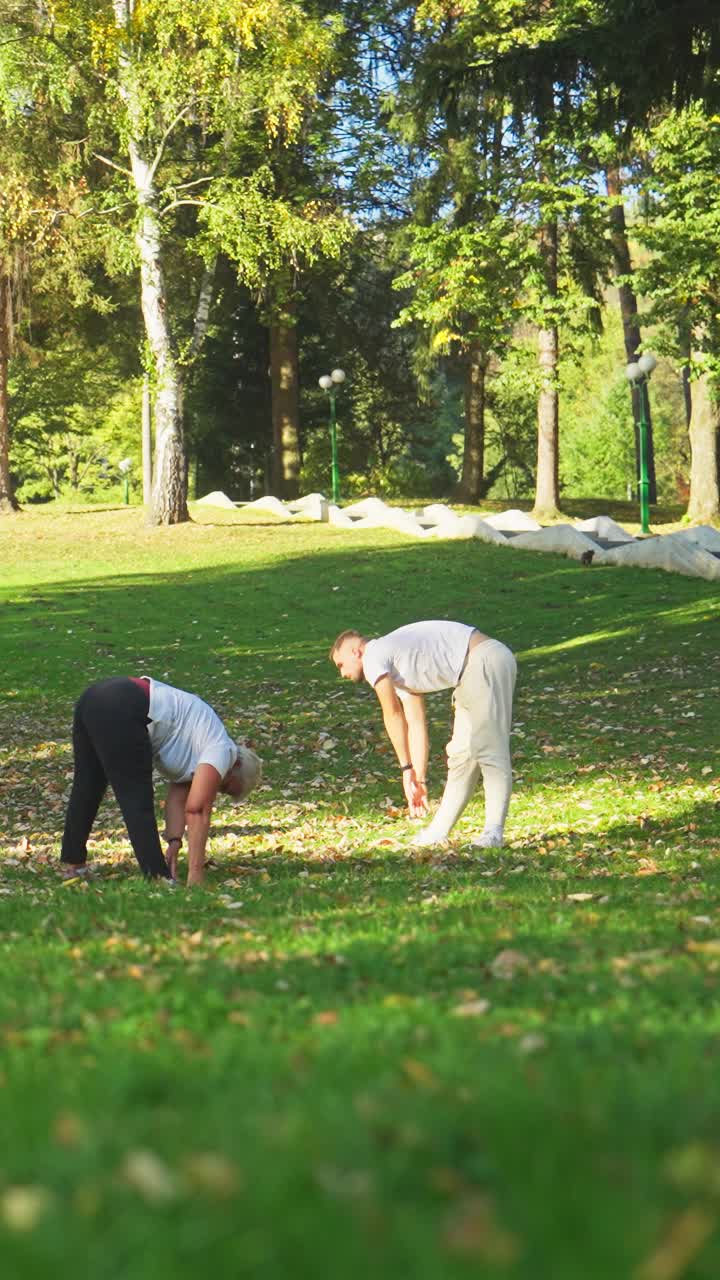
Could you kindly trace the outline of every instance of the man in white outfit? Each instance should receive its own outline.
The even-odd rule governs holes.
[[[469,802],[481,774],[485,796],[485,821],[482,833],[473,843],[481,847],[500,847],[503,842],[504,826],[512,788],[510,741],[513,695],[517,670],[515,658],[506,646],[466,624],[434,619],[403,626],[377,639],[368,639],[354,629],[339,634],[329,654],[342,677],[358,682],[364,677],[375,690],[381,706],[386,731],[397,756],[410,817],[421,816],[428,811],[427,792],[428,739],[423,695],[453,688],[454,722],[452,737],[447,747],[448,775],[441,803],[430,824],[413,838],[413,845],[428,846],[444,842]]]

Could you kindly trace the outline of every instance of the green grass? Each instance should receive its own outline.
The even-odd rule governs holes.
[[[0,522],[0,651],[5,669],[0,708],[0,1240],[3,1275],[30,1280],[67,1272],[94,1280],[188,1280],[199,1273],[230,1278],[505,1277],[520,1280],[709,1280],[720,1273],[720,755],[718,749],[718,593],[712,584],[657,572],[601,568],[469,542],[418,544],[387,532],[348,532],[196,510],[201,524],[148,530],[137,507],[119,511],[31,512]],[[200,693],[265,756],[266,781],[247,809],[218,804],[207,889],[171,896],[140,881],[114,804],[102,807],[93,852],[103,877],[87,887],[60,885],[55,870],[70,763],[71,702],[92,678],[145,671]],[[472,858],[468,838],[482,826],[481,797],[469,807],[447,854],[420,858],[405,850],[412,826],[399,812],[401,789],[370,689],[341,685],[325,656],[331,639],[348,624],[376,634],[422,615],[464,618],[512,645],[520,662],[514,753],[517,780],[506,850]],[[433,797],[441,791],[449,700],[430,699]]]

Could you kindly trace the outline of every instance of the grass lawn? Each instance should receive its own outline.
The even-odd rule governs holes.
[[[720,1275],[720,596],[713,584],[658,572],[597,567],[470,542],[418,543],[385,531],[345,531],[196,509],[197,524],[147,530],[138,508],[70,513],[32,512],[0,521],[0,952],[0,1256],[3,1276],[27,1280],[67,1273],[88,1280],[236,1280],[499,1277],[523,1280],[711,1280]],[[55,870],[71,761],[69,729],[73,699],[95,677],[146,672],[199,693],[265,757],[266,780],[243,809],[221,799],[215,814],[207,888],[170,895],[141,882],[114,802],[102,806],[92,854],[104,873],[92,885],[61,885]],[[447,616],[472,622],[512,646],[520,661],[513,751],[517,778],[505,849],[473,858],[468,839],[483,826],[480,795],[442,856],[410,855],[399,779],[371,689],[341,684],[325,655],[337,631],[354,624],[374,635],[418,617]],[[450,699],[430,698],[433,798],[441,792]]]

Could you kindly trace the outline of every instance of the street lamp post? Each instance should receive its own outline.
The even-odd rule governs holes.
[[[129,505],[129,474],[133,464],[131,458],[124,458],[118,464],[118,469],[122,474],[124,482],[124,501],[125,505]]]
[[[336,423],[336,409],[335,400],[337,387],[345,381],[346,375],[342,369],[335,368],[330,375],[324,375],[319,378],[319,386],[328,393],[330,404],[331,473],[332,479],[332,500],[336,505],[339,501],[340,493]]]
[[[638,392],[639,400],[639,470],[639,489],[641,524],[641,532],[649,535],[649,503],[648,446],[648,426],[645,409],[647,389],[650,377],[657,364],[656,358],[649,352],[640,356],[639,360],[628,363],[625,371],[627,379]]]

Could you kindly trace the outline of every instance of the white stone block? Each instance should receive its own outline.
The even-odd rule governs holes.
[[[266,511],[286,519],[292,518],[292,512],[288,506],[272,495],[266,495],[252,502],[245,504],[244,510],[251,510]]]
[[[508,544],[509,540],[504,533],[496,529],[485,520],[474,514],[466,514],[459,519],[460,526],[466,532],[466,536],[470,536],[487,543]]]
[[[343,507],[343,509],[347,515],[353,518],[363,518],[381,513],[388,509],[385,502],[375,497],[371,497]]]
[[[621,566],[633,566],[645,568],[656,568],[713,581],[720,581],[720,560],[703,548],[692,543],[675,539],[670,534],[636,541],[611,550],[605,553],[605,563]]]
[[[422,509],[419,513],[415,513],[417,517],[423,524],[430,525],[453,525],[458,519],[457,514],[449,507],[445,504],[430,504]]]
[[[540,529],[539,531],[520,534],[508,540],[508,545],[516,549],[555,553],[578,561],[588,552],[593,552],[593,563],[603,563],[605,554],[590,537],[569,525],[561,524]]]
[[[199,505],[203,505],[235,510],[237,504],[221,491],[214,491],[196,500]]]
[[[345,510],[341,509],[336,504],[326,504],[327,510],[327,520],[329,524],[336,527],[349,528],[356,528],[360,522],[354,521],[348,516]]]
[[[293,514],[302,515],[309,519],[317,521],[328,521],[328,501],[321,493],[312,493],[287,503],[288,508]]]
[[[483,515],[482,519],[490,526],[504,532],[528,532],[540,530],[542,526],[529,514],[516,509],[510,509],[504,512],[488,515]]]
[[[632,536],[608,516],[603,515],[575,523],[574,527],[581,532],[591,533],[604,540],[619,542],[630,542],[634,541]]]
[[[710,552],[720,552],[720,531],[710,526],[696,526],[681,530],[664,536],[666,539],[675,540],[682,543],[689,543],[700,547]]]
[[[382,522],[378,522],[377,527],[384,527],[416,537],[425,537],[428,531],[423,528],[414,515],[402,509],[388,507],[382,517]]]

